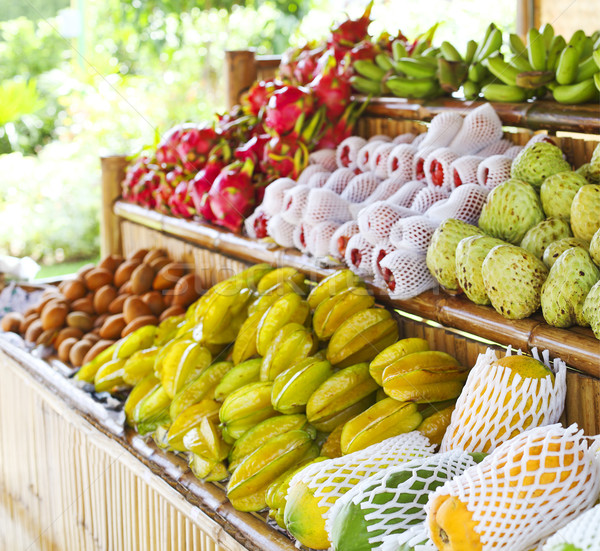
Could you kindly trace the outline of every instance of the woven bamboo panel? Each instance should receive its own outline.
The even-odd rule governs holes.
[[[0,371],[2,378],[0,389],[0,550],[56,551],[71,550],[78,551],[196,549],[204,551],[244,551],[244,547],[162,480],[155,476],[114,441],[96,430],[63,402],[30,377],[17,362],[0,352]]]

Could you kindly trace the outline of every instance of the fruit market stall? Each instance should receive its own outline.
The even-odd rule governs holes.
[[[291,549],[454,551],[467,548],[555,551],[560,541],[585,549],[599,541],[600,457],[600,186],[597,36],[578,31],[567,41],[548,26],[530,31],[526,41],[510,34],[510,58],[499,55],[504,34],[493,25],[463,53],[449,43],[433,46],[434,27],[411,42],[403,36],[368,38],[369,8],[362,18],[336,26],[326,44],[290,52],[282,61],[242,51],[228,53],[229,110],[212,125],[185,124],[173,128],[156,147],[131,160],[121,157],[103,158],[102,261],[45,290],[35,306],[3,317],[0,344],[0,477],[4,490],[0,521],[10,519],[0,541],[8,547],[120,548]],[[14,449],[15,431],[26,433],[26,453]],[[276,66],[285,81],[269,80]]]

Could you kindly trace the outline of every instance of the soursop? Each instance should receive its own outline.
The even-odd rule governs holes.
[[[596,183],[600,182],[600,142],[596,147],[594,151],[587,171],[588,177],[592,182]]]
[[[596,265],[600,266],[600,229],[595,232],[589,245],[589,253],[592,259]]]
[[[597,282],[590,290],[584,302],[582,314],[585,321],[589,324],[597,339],[600,339],[600,282]]]
[[[548,273],[548,269],[542,261],[532,254],[519,247],[511,245],[498,245],[489,251],[482,265],[482,275],[485,289],[493,307],[503,316],[509,319],[521,319],[529,316],[539,309],[541,290]]]
[[[575,324],[583,326],[588,325],[583,315],[583,305],[587,295],[600,278],[600,271],[592,261],[588,253],[579,247],[573,247],[562,253],[552,267],[542,288],[541,303],[544,318],[548,324],[557,327],[569,327]]]
[[[552,175],[557,173],[571,170],[570,164],[563,159],[562,152],[559,148],[549,143],[541,141],[525,148],[519,154],[514,160],[511,169],[511,177],[522,180],[539,189],[545,179]]]
[[[498,239],[482,235],[476,235],[462,239],[459,243],[456,250],[456,275],[458,283],[460,287],[468,298],[473,302],[480,305],[490,305],[490,300],[486,292],[482,276],[482,264],[489,251],[494,247],[506,243]]]
[[[587,180],[581,175],[574,172],[562,172],[551,176],[544,181],[540,189],[540,197],[543,209],[547,217],[557,217],[569,221],[571,206],[574,197],[581,187],[588,184]]]
[[[489,195],[483,208],[478,222],[479,226],[485,233],[513,244],[519,244],[529,229],[545,219],[540,199],[533,187],[525,182],[515,179],[511,179],[496,187]]]
[[[590,184],[581,187],[575,196],[571,205],[571,226],[574,236],[590,241],[595,233],[600,227],[600,184]]]
[[[573,247],[579,247],[587,251],[589,246],[588,242],[579,238],[571,237],[567,237],[551,243],[544,251],[543,257],[543,261],[549,269],[550,269],[563,252]]]
[[[460,241],[466,237],[474,235],[479,235],[484,233],[477,227],[455,219],[446,219],[434,232],[427,250],[426,260],[427,266],[434,278],[445,288],[451,290],[458,290],[458,285],[455,268],[456,265],[455,260],[456,249]]]
[[[530,229],[525,235],[520,244],[522,248],[530,252],[536,256],[541,260],[545,249],[552,243],[560,239],[568,237],[572,237],[572,233],[569,224],[565,221],[559,218],[548,218]]]

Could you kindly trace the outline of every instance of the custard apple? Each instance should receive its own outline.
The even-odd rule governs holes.
[[[572,237],[572,233],[568,223],[558,218],[548,218],[530,229],[525,235],[520,244],[522,248],[530,252],[536,256],[541,260],[545,249],[552,243],[562,238]]]
[[[596,147],[593,153],[587,172],[587,177],[591,182],[596,183],[600,182],[600,142]]]
[[[548,270],[544,263],[532,254],[519,247],[511,245],[498,245],[490,250],[482,264],[482,276],[485,289],[493,307],[504,317],[510,319],[520,319],[530,316],[540,307],[540,297],[542,286],[548,274]]]
[[[591,165],[590,163],[586,163],[582,165],[581,165],[575,172],[585,178],[587,183],[598,183],[598,181],[594,179],[591,173],[590,174]]]
[[[544,251],[543,257],[543,261],[549,269],[550,269],[563,252],[573,247],[579,247],[588,252],[589,243],[587,241],[573,237],[567,237],[551,243]]]
[[[573,247],[562,253],[552,267],[542,288],[541,303],[544,318],[549,325],[566,328],[576,324],[583,326],[588,326],[582,312],[585,299],[591,288],[600,280],[600,270],[592,261],[588,253],[579,247]]]
[[[571,226],[574,236],[590,241],[595,233],[600,227],[600,184],[589,184],[580,188],[575,196],[571,205]]]
[[[583,319],[589,324],[597,339],[600,339],[600,280],[591,288],[583,304]]]
[[[494,247],[506,243],[498,239],[482,235],[475,235],[462,239],[459,243],[456,250],[456,275],[458,283],[460,287],[468,298],[473,302],[480,305],[489,305],[490,301],[485,290],[482,274],[482,264],[489,251]]]
[[[570,215],[571,204],[578,190],[583,186],[588,184],[587,180],[581,175],[574,172],[562,172],[551,176],[544,181],[540,189],[540,196],[543,209],[547,217],[557,217],[569,221]]]
[[[558,147],[546,142],[540,141],[522,150],[514,160],[511,169],[511,177],[522,180],[539,189],[545,179],[554,174],[565,171],[571,171],[570,163],[563,159],[562,152]]]
[[[458,243],[464,238],[470,236],[484,233],[477,227],[455,219],[447,219],[436,229],[431,239],[427,252],[426,260],[427,266],[433,276],[445,289],[458,290],[458,283],[456,278],[455,263],[455,254]]]
[[[595,232],[589,245],[589,252],[592,259],[596,265],[600,266],[600,229]]]
[[[478,222],[479,226],[485,233],[513,244],[519,244],[529,229],[545,219],[540,199],[533,187],[525,182],[515,179],[511,179],[498,186],[489,194],[483,208]]]

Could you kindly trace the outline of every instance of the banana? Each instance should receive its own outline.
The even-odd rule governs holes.
[[[450,93],[458,90],[466,78],[468,69],[465,62],[449,61],[442,57],[438,58],[438,80],[441,87],[445,92]]]
[[[588,79],[593,77],[593,76],[599,69],[596,63],[594,56],[590,55],[587,59],[580,63],[577,69],[577,73],[575,78],[575,82],[581,82]]]
[[[481,60],[480,57],[481,53],[485,47],[493,31],[497,28],[494,23],[490,23],[486,29],[483,39],[479,43],[478,47],[473,57],[473,62],[475,63]]]
[[[437,80],[433,78],[428,78],[410,79],[397,76],[394,76],[387,79],[385,84],[393,94],[399,97],[421,99],[436,96],[440,90]]]
[[[373,80],[381,80],[385,76],[386,72],[385,70],[381,68],[373,62],[369,60],[358,60],[353,63],[353,67],[358,74],[366,78]]]
[[[475,62],[470,65],[468,71],[468,79],[474,82],[478,83],[482,83],[489,74],[488,68],[481,63]]]
[[[537,90],[554,80],[554,72],[550,71],[531,71],[529,72],[523,72],[518,74],[516,80],[516,86],[530,90]]]
[[[160,385],[160,380],[152,373],[151,373],[137,383],[131,391],[125,402],[123,409],[126,417],[126,421],[129,426],[133,426],[134,422],[133,418],[135,409],[144,398],[156,390]]]
[[[281,328],[275,335],[266,352],[263,359],[260,372],[260,380],[265,381],[273,381],[281,372],[285,370],[293,363],[307,357],[316,351],[317,343],[311,331],[304,326],[298,323],[289,323]]]
[[[381,53],[375,56],[375,62],[379,67],[385,71],[392,71],[395,67],[394,60],[390,58],[387,54]]]
[[[577,73],[579,60],[579,54],[576,47],[572,45],[568,45],[562,52],[559,58],[558,65],[556,71],[556,81],[561,85],[566,85],[571,84],[575,81]]]
[[[510,48],[513,53],[518,56],[527,56],[527,48],[525,44],[519,35],[514,33],[510,33],[509,38],[509,44]]]
[[[274,408],[284,414],[290,414],[303,413],[310,397],[319,386],[333,374],[332,365],[326,360],[322,360],[316,357],[309,357],[295,363],[290,367],[279,374],[273,382],[271,400]]]
[[[575,47],[577,51],[579,56],[581,56],[583,52],[585,45],[586,39],[587,37],[584,31],[580,29],[574,32],[569,41],[568,45]]]
[[[463,61],[462,57],[458,51],[452,44],[447,41],[443,41],[440,47],[441,53],[444,58],[449,61]]]
[[[595,50],[592,55],[598,69],[599,71],[600,69],[600,48],[599,48]]]
[[[94,383],[96,392],[112,392],[119,387],[127,386],[123,379],[125,359],[114,359],[102,365],[95,374]]]
[[[494,102],[512,102],[516,103],[526,101],[527,97],[527,91],[517,86],[512,86],[500,84],[488,84],[482,87],[482,93],[486,100]]]
[[[245,361],[239,364],[227,371],[215,388],[214,393],[214,400],[222,402],[232,393],[236,390],[250,383],[259,382],[262,359],[259,358]]]
[[[320,303],[314,312],[313,319],[313,328],[318,338],[322,340],[329,339],[340,325],[352,315],[362,310],[370,308],[374,305],[375,299],[365,287],[350,287]]]
[[[124,366],[123,377],[124,382],[133,386],[135,385],[153,371],[155,360],[158,353],[158,347],[152,347],[147,349],[137,351],[130,357],[126,361]]]
[[[477,83],[470,80],[466,80],[463,84],[462,88],[465,99],[469,100],[473,100],[479,97],[480,89],[480,85]]]
[[[399,40],[395,40],[392,44],[392,52],[394,60],[397,60],[407,56],[407,52],[406,47],[403,41]]]
[[[549,48],[548,49],[547,70],[556,71],[557,66],[559,61],[560,55],[566,46],[566,42],[564,38],[560,35],[553,36],[553,38]]]
[[[486,60],[486,64],[491,73],[505,84],[511,86],[515,86],[517,77],[520,72],[505,61],[500,54],[496,56],[490,57]]]
[[[307,300],[311,310],[315,310],[320,303],[347,288],[352,287],[365,286],[364,282],[358,276],[348,269],[344,269],[335,271],[324,279],[313,288],[308,297]]]
[[[277,417],[272,417],[261,422],[249,430],[234,443],[228,456],[230,469],[233,473],[241,462],[268,441],[273,438],[292,430],[303,430],[314,437],[316,436],[316,430],[308,424],[306,416],[302,414],[294,415],[281,415]]]
[[[402,73],[410,77],[417,78],[429,78],[434,76],[438,68],[430,65],[409,57],[408,57],[395,61],[395,70]]]
[[[478,48],[478,44],[477,42],[473,40],[468,40],[465,52],[464,60],[467,65],[470,65]]]
[[[354,75],[350,78],[350,82],[353,88],[359,92],[368,95],[374,95],[378,96],[384,94],[384,87],[381,80],[373,80],[360,76]]]
[[[554,29],[550,23],[546,23],[540,30],[540,33],[544,41],[546,49],[548,50],[555,35]]]
[[[211,353],[199,343],[186,341],[179,341],[172,346],[163,361],[163,365],[161,375],[162,384],[168,395],[172,398],[190,381],[197,377],[203,370],[209,366],[212,360]]]
[[[533,69],[537,71],[544,71],[546,68],[546,55],[547,57],[546,45],[543,37],[537,29],[533,28],[528,31],[528,44],[527,48],[529,61]]]
[[[596,72],[598,73],[595,73],[593,79],[596,88],[600,93],[600,72]]]
[[[519,72],[532,71],[533,69],[529,63],[527,57],[519,56],[516,55],[511,57],[508,61],[509,65],[510,65],[514,68],[516,68]]]
[[[186,451],[183,440],[187,432],[200,425],[202,419],[206,417],[214,423],[217,423],[220,404],[213,400],[206,399],[188,407],[180,412],[177,418],[173,418],[173,422],[169,428],[166,437],[167,442],[170,448],[176,451]],[[189,450],[197,453],[195,450]]]
[[[502,32],[498,28],[494,28],[489,35],[483,46],[480,51],[475,54],[474,60],[480,62],[486,59],[500,49],[502,45]]]
[[[558,102],[564,104],[577,104],[586,103],[591,101],[598,97],[598,91],[595,86],[596,74],[594,77],[575,84],[567,85],[560,85],[554,88],[553,93],[554,99]]]

